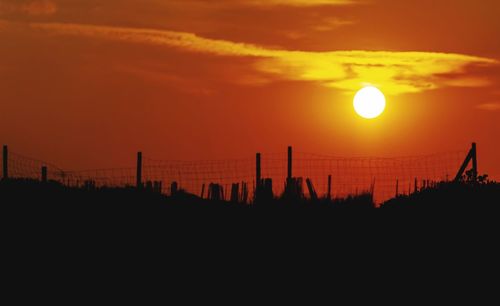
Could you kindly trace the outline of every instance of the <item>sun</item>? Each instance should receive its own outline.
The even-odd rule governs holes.
[[[377,88],[373,86],[368,86],[363,88],[357,92],[354,98],[354,108],[357,114],[362,117],[368,119],[372,119],[376,118],[381,115],[384,111],[386,106],[386,100],[384,94]]]

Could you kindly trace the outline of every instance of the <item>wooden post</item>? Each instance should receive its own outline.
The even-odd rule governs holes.
[[[332,179],[332,175],[329,175],[328,178],[328,183],[327,198],[329,200],[331,200],[331,195]]]
[[[264,182],[265,187],[264,188],[265,192],[264,192],[266,200],[267,199],[272,199],[274,195],[273,194],[273,182],[271,178],[267,178],[266,180],[265,178],[265,184]]]
[[[241,203],[246,204],[247,204],[248,196],[248,187],[247,183],[243,182],[242,183],[241,199]]]
[[[239,201],[239,183],[233,183],[231,187],[230,201],[234,203],[238,203]]]
[[[41,179],[43,183],[46,183],[47,181],[47,168],[46,166],[42,166],[41,171]]]
[[[203,184],[202,187],[201,195],[201,199],[205,198],[204,197],[205,189],[205,184]]]
[[[306,184],[308,188],[309,194],[312,201],[318,201],[317,194],[312,183],[311,179],[307,178],[306,180]]]
[[[9,146],[5,145],[3,147],[3,179],[8,179],[8,147]]]
[[[260,186],[261,184],[261,155],[262,154],[258,153],[256,155],[256,182],[257,190]]]
[[[288,165],[287,178],[290,179],[292,178],[292,148],[290,145],[288,148]]]
[[[477,165],[477,148],[476,143],[472,143],[472,146],[468,154],[458,172],[455,178],[456,182],[460,181],[467,167],[472,160],[472,162],[473,180],[476,181],[477,179],[478,172]]]
[[[142,152],[138,152],[137,155],[137,174],[136,179],[137,179],[136,183],[136,187],[139,189],[143,188],[142,187]]]
[[[419,179],[415,178],[414,183],[414,193],[417,193],[418,191],[418,180]]]
[[[175,196],[178,192],[178,183],[174,181],[174,182],[171,183],[171,196]]]
[[[478,175],[477,160],[477,148],[476,143],[472,143],[472,149],[471,147],[472,156],[472,160],[473,178],[474,182],[478,181],[477,180]]]

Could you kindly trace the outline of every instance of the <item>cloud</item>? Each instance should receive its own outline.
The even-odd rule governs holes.
[[[14,3],[6,1],[0,1],[0,14],[6,14],[21,13],[33,16],[47,15],[51,15],[57,13],[58,7],[56,3],[50,0],[34,0],[32,1],[17,1]]]
[[[168,84],[185,93],[197,96],[209,96],[213,94],[214,90],[208,87],[204,83],[197,80],[188,80],[180,76],[162,72],[159,72],[152,69],[139,68],[131,65],[120,65],[115,67],[116,71],[127,73],[138,76],[143,80],[145,80],[151,83],[156,83],[160,85]]]
[[[229,5],[238,5],[253,6],[266,7],[281,6],[304,7],[327,6],[349,5],[361,3],[361,0],[220,0],[216,1],[208,0],[182,0],[178,2],[187,3],[192,3],[200,5],[215,6],[222,6],[226,7]]]
[[[191,52],[210,54],[218,56],[254,58],[254,67],[257,71],[266,73],[278,79],[316,82],[329,87],[351,92],[367,84],[371,84],[379,87],[388,94],[399,94],[417,92],[443,87],[481,87],[489,84],[480,78],[474,78],[467,74],[467,68],[474,66],[488,66],[498,64],[497,60],[474,56],[452,53],[419,52],[371,51],[360,50],[320,52],[273,49],[251,44],[204,38],[191,33],[146,29],[83,25],[76,24],[37,23],[30,26],[36,29],[59,35],[74,35],[94,38],[171,47]]]
[[[252,5],[267,6],[295,6],[299,7],[314,6],[321,6],[342,5],[354,4],[358,1],[352,0],[245,0],[241,2],[247,3]]]
[[[484,103],[476,106],[478,109],[486,111],[500,111],[500,103]]]
[[[57,12],[58,7],[57,6],[53,1],[47,0],[39,0],[37,1],[33,1],[22,6],[21,10],[30,15],[51,15]]]
[[[352,25],[356,23],[355,21],[349,20],[345,20],[333,17],[332,19],[331,17],[323,20],[322,22],[311,27],[314,30],[320,32],[324,32],[334,30],[340,27]]]

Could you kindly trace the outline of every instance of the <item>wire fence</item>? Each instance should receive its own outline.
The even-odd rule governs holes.
[[[446,181],[453,179],[468,151],[454,151],[430,155],[387,158],[368,157],[362,158],[348,158],[302,152],[294,152],[293,161],[293,176],[311,180],[319,197],[326,196],[328,189],[328,177],[331,176],[331,196],[337,198],[368,192],[373,188],[375,202],[381,203],[399,194],[408,194],[430,182]],[[227,160],[187,161],[177,161],[157,160],[143,157],[143,182],[163,182],[162,192],[168,195],[170,191],[169,185],[174,182],[185,191],[200,196],[203,187],[213,183],[221,185],[224,190],[230,190],[233,183],[247,183],[251,199],[257,183],[255,157]],[[74,171],[66,171],[50,163],[31,158],[15,152],[8,152],[8,170],[10,178],[41,179],[41,167],[47,167],[47,179],[59,182],[67,186],[80,187],[90,183],[97,187],[117,187],[136,186],[136,167]],[[261,164],[262,178],[269,178],[273,180],[273,190],[275,195],[279,195],[284,191],[287,174],[287,152],[283,153],[262,153]]]

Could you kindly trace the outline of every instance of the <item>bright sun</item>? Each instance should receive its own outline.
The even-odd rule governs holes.
[[[367,86],[358,91],[354,98],[354,108],[357,114],[364,118],[368,119],[372,119],[377,117],[381,115],[384,111],[386,106],[386,102],[384,94],[377,88],[372,86]]]

